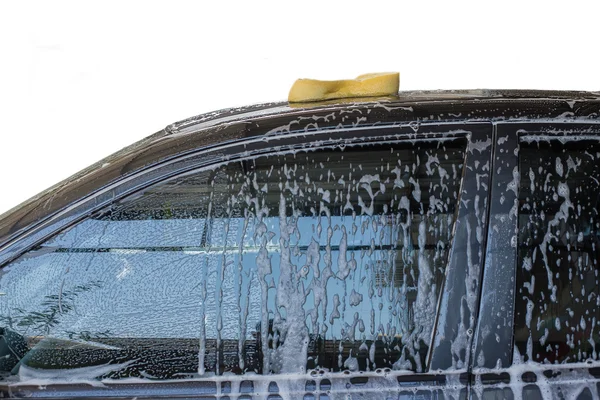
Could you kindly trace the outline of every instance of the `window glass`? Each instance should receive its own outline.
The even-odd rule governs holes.
[[[431,141],[415,141],[281,153],[240,160],[188,174],[155,186],[122,201],[58,235],[0,270],[0,321],[4,334],[0,349],[0,367],[16,379],[78,377],[82,379],[130,377],[152,379],[188,378],[206,374],[243,373],[300,373],[309,369],[336,371],[364,371],[385,368],[424,372],[458,204],[466,143],[462,138]]]
[[[520,353],[528,360],[544,363],[567,363],[598,359],[597,346],[600,339],[600,292],[598,283],[599,261],[600,218],[598,214],[600,197],[600,143],[596,140],[579,140],[550,139],[539,141],[526,141],[520,145],[519,165],[520,171],[517,283],[515,319],[515,343]]]

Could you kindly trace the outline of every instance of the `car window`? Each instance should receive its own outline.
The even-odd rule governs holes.
[[[301,373],[308,369],[331,371],[372,371],[379,369],[426,371],[439,297],[450,248],[458,204],[467,140],[447,138],[303,150],[245,158],[188,173],[148,188],[67,229],[0,270],[0,324],[3,336],[0,345],[0,368],[12,379],[111,378],[176,379],[208,374],[264,374]]]
[[[515,298],[515,346],[527,360],[543,363],[570,363],[598,359],[597,344],[600,340],[600,289],[598,283],[599,261],[600,218],[598,214],[600,197],[600,144],[596,139],[583,137],[570,139],[525,137],[520,145],[519,159],[520,179],[518,214],[517,290]]]

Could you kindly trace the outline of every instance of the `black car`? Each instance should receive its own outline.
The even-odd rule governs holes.
[[[3,397],[71,398],[164,398],[403,399],[600,398],[600,92],[478,91],[402,92],[397,96],[304,104],[275,103],[209,113],[178,122],[86,169],[0,217],[0,392]]]

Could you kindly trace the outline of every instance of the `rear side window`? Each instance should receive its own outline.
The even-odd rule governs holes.
[[[599,284],[600,218],[598,214],[600,205],[600,143],[592,138],[535,140],[526,138],[521,144],[519,156],[520,182],[518,211],[519,219],[516,305],[515,310],[515,345],[525,359],[542,363],[569,363],[590,360],[597,360],[600,341],[600,291]]]
[[[384,368],[424,372],[459,202],[466,139],[449,139],[328,148],[318,150],[273,154],[235,161],[175,178],[122,201],[62,233],[3,268],[0,280],[0,323],[4,331],[1,367],[10,379],[59,379],[76,374],[82,379],[118,378],[173,379],[226,374],[263,374],[300,373],[310,370],[345,371],[371,371]]]

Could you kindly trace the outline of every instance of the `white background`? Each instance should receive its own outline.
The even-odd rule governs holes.
[[[301,77],[332,79],[351,78],[366,72],[401,71],[401,90],[428,89],[511,88],[600,90],[600,1],[553,1],[408,1],[299,1],[292,3],[281,1],[69,1],[0,1],[0,213],[109,154],[182,118],[221,108],[285,99],[292,81]]]

